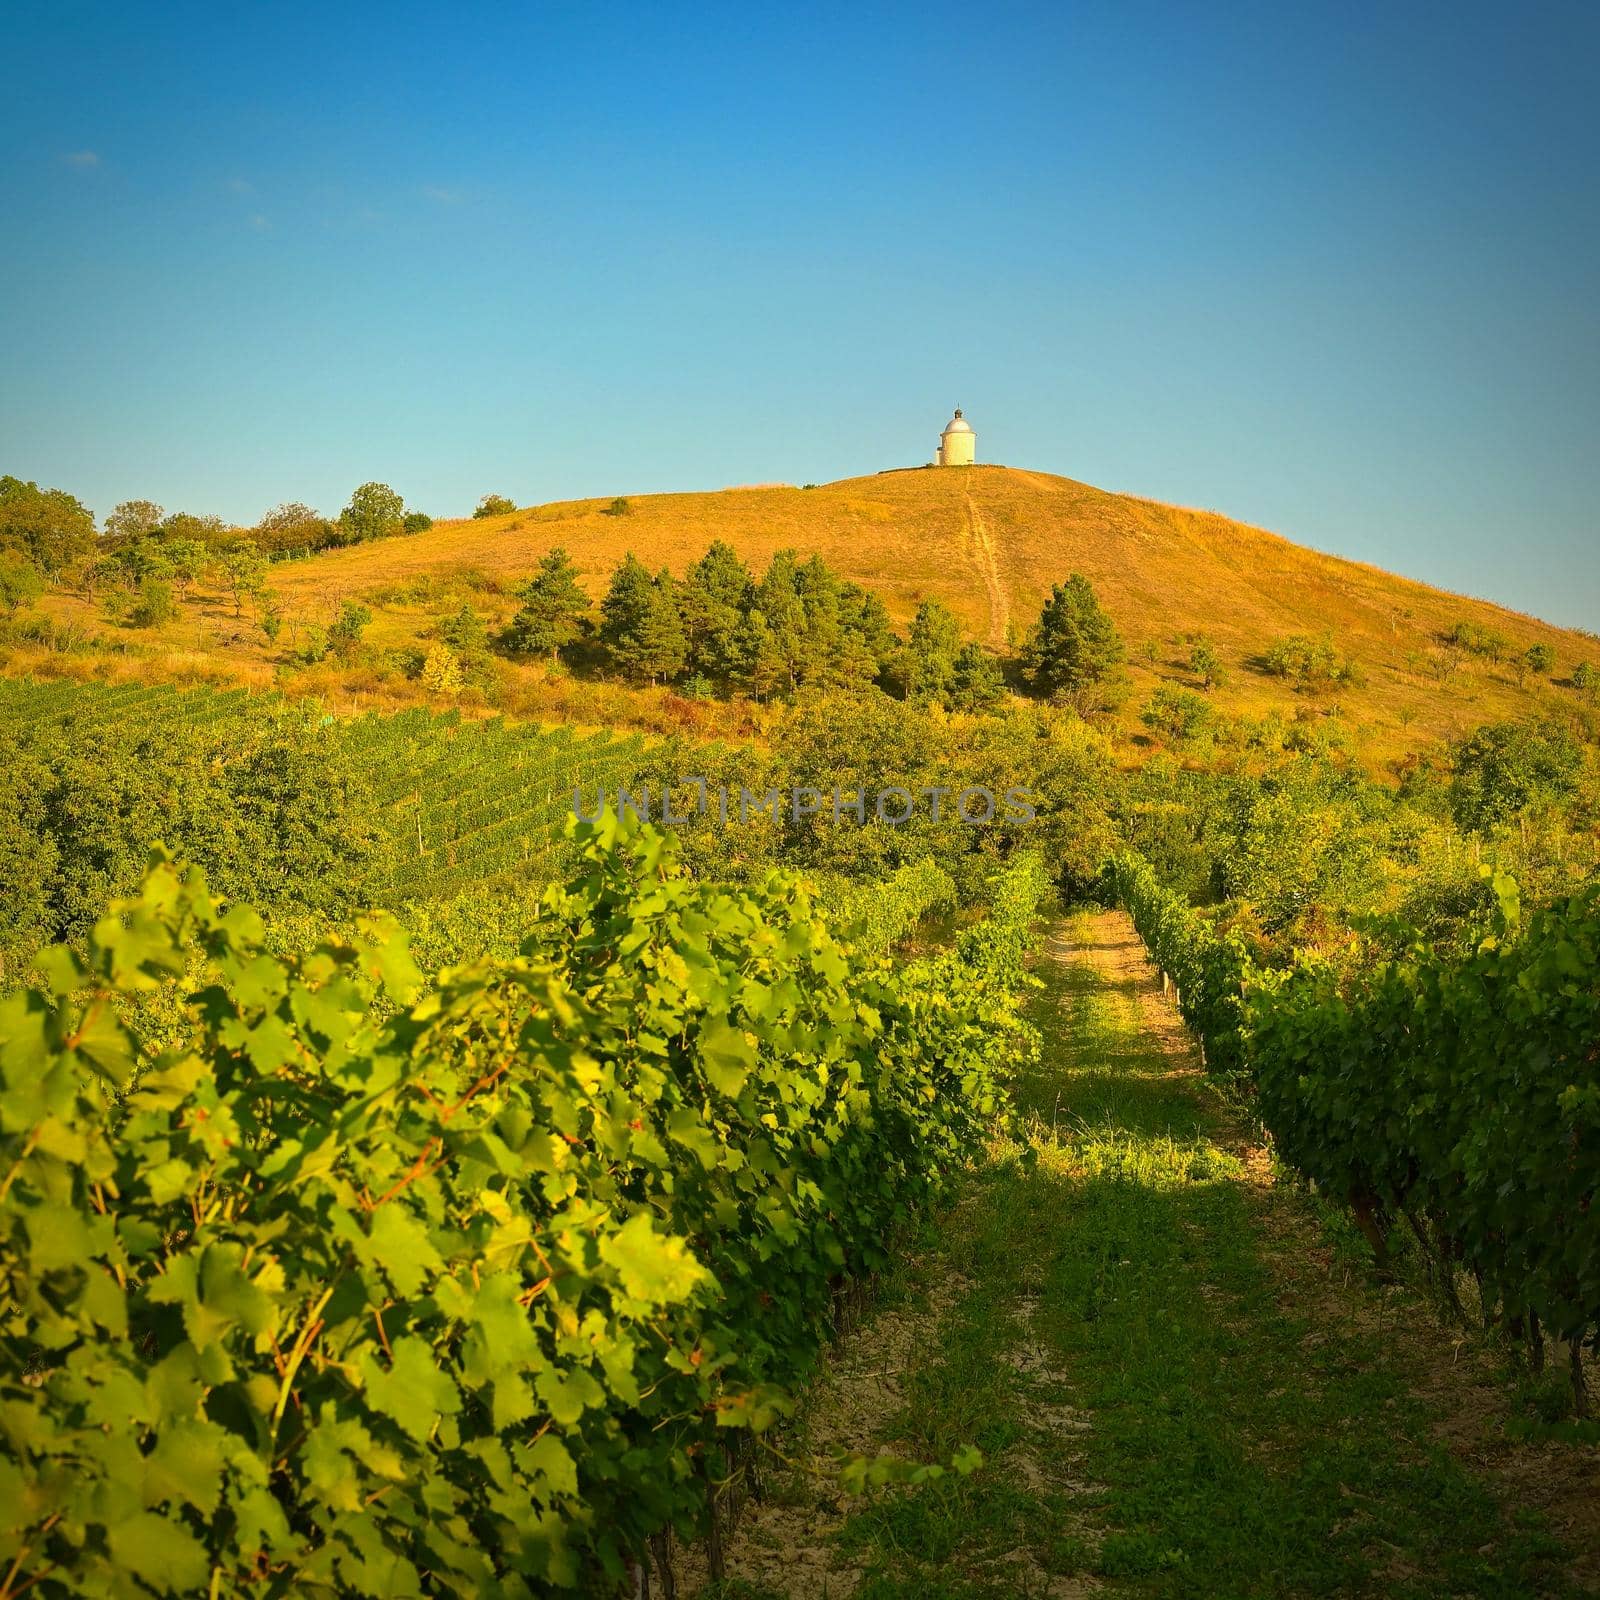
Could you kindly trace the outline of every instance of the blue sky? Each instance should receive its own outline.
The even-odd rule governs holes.
[[[533,500],[843,477],[928,459],[951,406],[965,406],[984,457],[1231,514],[1310,544],[1600,630],[1600,10],[1592,4],[1184,4],[683,6],[55,4],[9,13],[7,93],[1,103],[0,470],[72,489],[99,513],[132,496],[248,522],[286,498],[336,511],[359,481],[379,477],[434,515],[462,514],[488,490]]]

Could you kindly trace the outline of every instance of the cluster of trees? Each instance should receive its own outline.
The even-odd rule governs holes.
[[[881,688],[904,697],[975,709],[991,705],[1005,692],[1000,663],[978,645],[963,641],[957,619],[937,601],[924,604],[904,640],[896,633],[881,600],[858,585],[841,579],[818,555],[802,561],[794,551],[780,551],[759,579],[730,546],[719,540],[678,580],[665,569],[653,574],[631,553],[614,571],[596,619],[566,550],[551,550],[519,593],[520,608],[500,637],[500,647],[514,656],[557,656],[583,648],[597,649],[605,666],[638,683],[672,683],[698,696],[742,692],[764,699],[808,688]]]
[[[100,534],[90,510],[68,492],[7,476],[0,477],[0,558],[13,573],[22,562],[52,581],[64,577],[84,561],[153,542],[184,555],[171,557],[178,566],[192,565],[192,548],[211,550],[246,541],[273,557],[425,531],[433,525],[431,516],[407,508],[401,495],[387,484],[371,482],[359,486],[337,518],[327,518],[310,506],[295,501],[272,508],[253,528],[235,529],[216,516],[169,511],[153,501],[139,499],[120,502],[106,517]]]
[[[795,551],[779,551],[759,579],[731,547],[719,540],[681,578],[650,570],[630,553],[614,571],[596,618],[566,550],[552,549],[519,593],[520,608],[497,642],[512,656],[560,656],[596,648],[605,666],[638,683],[671,683],[695,695],[741,692],[763,699],[811,688],[878,688],[898,698],[963,710],[986,710],[1002,699],[1008,685],[997,656],[962,635],[959,619],[938,600],[923,603],[904,638],[896,632],[879,598],[832,571],[819,555],[802,560]],[[1125,652],[1121,640],[1086,579],[1076,575],[1054,590],[1028,639],[1020,664],[1021,681],[1044,698],[1096,710],[1113,702]]]
[[[235,529],[216,517],[169,511],[151,500],[119,502],[97,534],[92,513],[70,494],[8,476],[0,479],[0,617],[9,620],[39,597],[49,583],[68,586],[88,601],[100,601],[111,620],[155,627],[173,618],[192,586],[205,579],[215,583],[231,598],[236,616],[251,602],[264,629],[275,640],[283,617],[266,584],[271,561],[282,556],[427,530],[433,522],[425,513],[408,511],[401,496],[385,483],[360,485],[337,519],[328,519],[304,503],[287,503],[270,510],[253,529]],[[311,649],[325,655],[349,619],[341,617]]]
[[[328,519],[312,508],[299,502],[284,503],[270,510],[247,535],[257,545],[274,556],[303,553],[426,531],[434,524],[429,514],[407,509],[403,497],[386,483],[370,482],[358,487],[337,519]]]

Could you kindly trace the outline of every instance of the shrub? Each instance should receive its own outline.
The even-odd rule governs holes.
[[[1457,620],[1445,635],[1446,642],[1470,653],[1495,661],[1501,660],[1508,645],[1504,635],[1498,631],[1470,621]]]
[[[476,519],[490,518],[511,514],[518,509],[515,502],[504,496],[496,494],[486,494],[480,500],[472,515]]]
[[[1350,661],[1339,656],[1331,635],[1314,636],[1301,634],[1287,636],[1274,642],[1265,653],[1264,662],[1268,673],[1293,680],[1297,688],[1316,690],[1336,684],[1359,682],[1359,677]]]
[[[170,583],[146,576],[140,583],[128,614],[128,621],[135,627],[158,627],[178,616],[178,608]]]
[[[1141,712],[1141,720],[1162,738],[1179,745],[1187,744],[1207,730],[1214,719],[1213,708],[1205,698],[1189,690],[1164,686],[1156,690]]]
[[[439,695],[454,695],[460,693],[464,683],[461,662],[455,651],[447,643],[439,642],[430,647],[424,658],[419,676],[424,687]]]
[[[372,622],[372,613],[367,607],[356,602],[344,601],[338,619],[327,629],[327,647],[343,659],[351,657],[359,645],[364,630]]]
[[[45,585],[43,575],[32,563],[19,554],[0,552],[0,611],[7,619],[14,618],[20,610],[27,608],[43,594]]]

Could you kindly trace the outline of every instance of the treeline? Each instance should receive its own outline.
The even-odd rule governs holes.
[[[121,502],[106,516],[102,531],[97,532],[92,512],[68,492],[7,476],[0,478],[0,558],[21,559],[51,579],[60,578],[85,559],[118,552],[147,541],[155,545],[193,545],[209,551],[245,541],[273,559],[427,530],[434,524],[429,514],[407,508],[402,496],[387,484],[373,481],[359,486],[338,516],[330,519],[302,502],[283,503],[270,510],[252,527],[236,527],[215,516],[169,511],[148,499]]]
[[[496,642],[507,655],[590,661],[638,684],[670,684],[691,696],[746,693],[761,700],[804,690],[879,688],[899,698],[964,710],[988,710],[1007,691],[1006,671],[996,655],[963,636],[958,618],[940,601],[924,601],[905,636],[896,632],[879,597],[836,574],[820,556],[780,550],[759,578],[729,544],[719,540],[678,580],[665,568],[653,573],[630,552],[614,570],[596,616],[567,551],[553,548],[517,594],[521,606]],[[1048,698],[1090,693],[1115,677],[1125,654],[1120,638],[1086,580],[1076,576],[1053,591],[1023,651],[1018,681]]]

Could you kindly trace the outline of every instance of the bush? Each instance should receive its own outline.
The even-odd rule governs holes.
[[[464,684],[461,661],[449,644],[439,641],[426,652],[419,675],[422,685],[433,693],[449,696],[459,694]]]
[[[1214,719],[1213,708],[1204,697],[1189,690],[1163,686],[1154,693],[1141,712],[1141,720],[1162,738],[1180,746],[1188,744],[1208,730]]]
[[[0,614],[9,619],[14,618],[18,612],[30,606],[43,594],[45,586],[43,574],[29,561],[20,555],[0,552]]]
[[[179,609],[170,584],[148,576],[141,581],[128,614],[128,622],[135,627],[158,627],[176,618]]]
[[[1331,634],[1318,637],[1307,635],[1290,635],[1275,641],[1268,649],[1264,658],[1266,670],[1274,675],[1291,679],[1299,689],[1315,690],[1342,683],[1359,683],[1359,675],[1350,661],[1338,655]]]
[[[473,518],[478,519],[508,515],[519,509],[514,502],[505,496],[494,494],[487,494],[481,498],[473,513]]]
[[[1496,630],[1465,620],[1458,620],[1445,635],[1446,642],[1470,653],[1495,661],[1502,660],[1507,646],[1507,641],[1504,635]]]
[[[360,643],[363,632],[372,620],[372,613],[366,606],[350,601],[344,601],[338,619],[328,628],[326,637],[327,647],[344,660],[352,657]]]
[[[434,520],[430,515],[417,511],[406,513],[403,519],[402,526],[402,533],[409,535],[428,531],[434,526]]]

